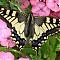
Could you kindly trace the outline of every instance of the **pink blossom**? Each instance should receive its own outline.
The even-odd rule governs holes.
[[[3,46],[10,47],[11,48],[15,46],[15,42],[11,39],[2,39],[2,41],[0,41],[0,44]]]
[[[27,1],[29,0],[20,0],[21,3],[25,3],[23,2]]]
[[[47,1],[45,0],[38,0],[42,2],[42,1],[45,2]]]
[[[24,10],[28,7],[30,3],[29,2],[28,0],[22,1],[24,0],[20,1],[22,2],[21,9]]]
[[[6,42],[8,42],[8,47],[12,48],[13,47],[15,46],[15,41],[14,41],[11,39],[10,39]]]
[[[52,17],[60,18],[60,11],[56,12],[51,12],[49,16],[54,16]]]
[[[40,0],[30,0],[31,5],[36,5],[39,1]]]
[[[11,31],[7,26],[7,24],[0,19],[0,40],[2,38],[6,38],[10,37],[11,33]]]
[[[50,9],[46,7],[48,6],[45,6],[45,3],[42,2],[39,2],[39,4],[38,2],[36,6],[35,4],[32,8],[32,12],[34,16],[48,16],[50,13]]]
[[[8,28],[6,23],[1,20],[0,21],[0,44],[3,46],[5,46],[8,47],[6,46],[10,47],[14,47],[15,46],[15,42],[12,41],[12,39],[7,39],[10,38],[11,34],[11,30]]]
[[[57,2],[60,8],[60,0],[57,1]]]
[[[11,33],[11,31],[8,27],[4,29],[0,29],[0,38],[6,38],[10,37]]]
[[[60,10],[60,7],[58,5],[60,5],[60,4],[58,4],[59,0],[46,0],[46,4],[49,9],[51,9],[51,10],[56,12]]]
[[[21,58],[18,59],[20,60],[31,60],[29,58],[25,58],[21,57]]]
[[[0,60],[14,60],[14,55],[10,52],[0,52]]]
[[[7,26],[7,24],[6,23],[1,20],[3,19],[0,19],[0,29],[6,28]]]

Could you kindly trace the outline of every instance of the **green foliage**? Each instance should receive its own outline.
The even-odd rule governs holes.
[[[0,0],[0,6],[4,6],[5,8],[7,0]]]
[[[57,46],[59,46],[60,47],[59,45],[60,45],[59,41],[58,41],[58,39],[57,39],[60,33],[56,35],[53,36],[49,36],[48,40],[47,41],[39,50],[39,55],[38,56],[33,56],[34,55],[30,56],[31,57],[31,60],[37,60],[38,59],[38,60],[55,60],[56,59],[56,51],[57,51]],[[60,39],[59,39],[60,40]],[[59,44],[58,43],[59,43]],[[59,48],[60,49],[60,48]],[[60,50],[59,50],[60,51]]]
[[[25,13],[29,14],[31,11],[32,6],[30,4],[27,9],[26,8]]]
[[[23,49],[20,51],[25,55],[32,55],[30,54],[34,55],[36,54],[36,53],[32,48],[30,45],[25,45]]]

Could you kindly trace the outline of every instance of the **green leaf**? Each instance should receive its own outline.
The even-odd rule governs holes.
[[[18,10],[18,5],[17,7],[16,3],[14,3],[10,2],[10,8],[16,10]]]
[[[41,50],[41,58],[44,60],[55,60],[56,56],[56,49],[59,42],[58,41],[56,38],[58,38],[59,34],[56,34],[52,36],[49,36],[47,42],[42,46],[40,50]]]
[[[60,51],[60,44],[58,44],[56,50],[56,51]]]
[[[33,50],[31,46],[27,45],[25,45],[21,51],[24,55],[35,55],[36,54],[35,50]]]
[[[0,0],[0,5],[4,5],[3,4]]]
[[[7,0],[0,0],[0,6],[6,7],[6,4]]]
[[[0,45],[0,51],[6,51],[8,49],[5,47],[1,47]]]
[[[32,55],[30,56],[31,60],[38,60],[36,59],[40,60],[44,60],[42,59],[38,56],[34,55],[36,56]]]
[[[56,52],[52,51],[50,51],[49,58],[49,60],[55,60],[56,56]]]
[[[31,13],[32,6],[30,4],[27,9],[25,11],[26,15],[27,14]]]
[[[9,51],[12,52],[15,57],[15,58],[19,58],[20,57],[22,53],[19,51],[15,49],[11,48],[9,48]]]

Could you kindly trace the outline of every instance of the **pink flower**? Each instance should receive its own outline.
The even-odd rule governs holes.
[[[2,41],[0,41],[0,43],[2,46],[9,47],[11,48],[15,46],[15,42],[11,39],[2,39]]]
[[[12,41],[12,39],[7,39],[10,38],[11,34],[11,30],[8,28],[6,23],[1,20],[0,21],[0,44],[3,46],[10,47],[14,47],[15,46],[15,42]]]
[[[56,12],[51,12],[49,16],[54,16],[52,17],[60,18],[60,11]]]
[[[60,8],[60,0],[58,0],[58,4]]]
[[[0,40],[2,38],[6,38],[10,37],[11,33],[11,31],[7,26],[7,24],[0,19]]]
[[[29,2],[28,0],[22,1],[24,0],[20,1],[22,2],[21,9],[24,10],[28,7],[30,3]]]
[[[0,60],[14,60],[14,55],[12,53],[8,52],[0,52]]]
[[[27,1],[29,0],[20,0],[21,3],[25,3],[23,2]]]
[[[8,27],[4,29],[0,29],[0,38],[6,38],[10,37],[11,33],[11,31]]]
[[[39,1],[40,0],[30,0],[31,5],[36,5]]]
[[[56,12],[60,10],[60,6],[59,8],[58,4],[59,6],[58,2],[60,1],[56,0],[46,0],[46,4],[49,9],[51,9],[51,10]]]
[[[34,16],[48,16],[50,14],[50,10],[49,7],[48,9],[46,5],[45,7],[45,4],[46,3],[40,2],[38,3],[32,7],[32,12]]]
[[[7,24],[0,19],[0,29],[6,28],[7,26]]]
[[[19,58],[19,60],[29,60],[29,58],[25,58],[21,57],[23,58]]]
[[[46,0],[40,0],[38,1],[45,2],[46,2]]]

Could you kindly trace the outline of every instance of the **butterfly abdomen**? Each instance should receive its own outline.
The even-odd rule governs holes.
[[[25,24],[25,29],[24,30],[25,36],[30,38],[33,37],[33,28],[32,21],[33,23],[32,19],[32,15],[30,13]]]

